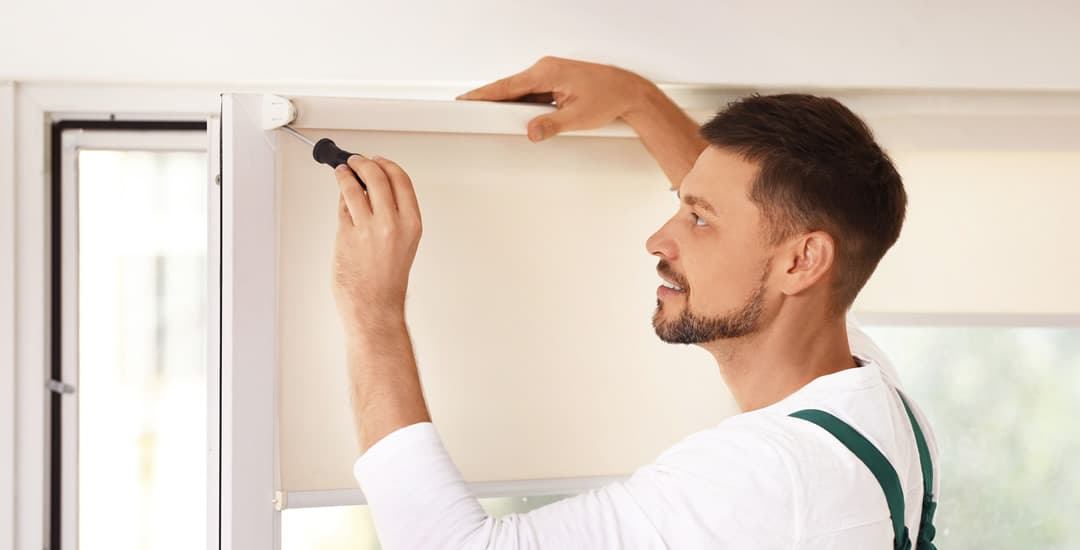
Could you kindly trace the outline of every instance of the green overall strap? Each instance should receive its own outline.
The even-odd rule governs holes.
[[[937,504],[933,498],[933,468],[929,450],[923,433],[906,399],[898,392],[912,426],[919,454],[924,489],[919,532],[915,550],[936,550],[932,542],[937,530],[933,524],[933,517],[935,513]]]
[[[885,456],[868,440],[848,424],[831,414],[822,410],[808,409],[791,413],[789,416],[808,421],[822,427],[837,439],[868,467],[880,485],[885,495],[894,531],[894,550],[907,550],[911,545],[907,529],[904,522],[905,516],[905,509],[903,491],[898,475]]]

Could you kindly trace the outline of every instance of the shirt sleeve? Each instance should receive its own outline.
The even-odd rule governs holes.
[[[354,474],[368,502],[382,549],[403,550],[438,548],[472,550],[530,550],[555,548],[600,550],[633,548],[645,550],[690,547],[741,548],[791,548],[793,531],[776,526],[793,523],[790,469],[776,461],[776,450],[749,449],[737,443],[727,450],[735,463],[716,462],[718,442],[698,436],[696,443],[678,445],[665,452],[657,462],[640,468],[626,481],[613,483],[522,514],[511,514],[497,518],[485,513],[447,453],[432,423],[424,422],[397,430],[376,443],[355,463]],[[700,472],[702,464],[710,473]]]

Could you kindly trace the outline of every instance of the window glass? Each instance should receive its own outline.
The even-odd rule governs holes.
[[[1080,328],[939,327],[869,327],[863,328],[893,360],[909,395],[921,406],[933,425],[940,449],[941,492],[936,520],[938,547],[951,549],[1018,548],[1064,549],[1080,547],[1080,530],[1075,519],[1080,513],[1080,472],[1072,462],[1080,453],[1080,432],[1073,423],[1080,415]]]
[[[205,547],[206,497],[207,217],[207,155],[203,152],[148,152],[83,150],[78,153],[79,311],[78,539],[80,550],[186,550]]]

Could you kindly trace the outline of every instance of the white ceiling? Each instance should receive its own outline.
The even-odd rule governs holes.
[[[732,85],[775,86],[1080,89],[1080,2],[1065,0],[1034,1],[824,0],[807,1],[695,0],[644,1],[550,0],[371,1],[327,0],[192,0],[164,3],[143,0],[49,1],[8,0],[0,10],[0,79],[221,83],[398,81],[476,83],[520,70],[545,53],[622,64],[659,81]]]

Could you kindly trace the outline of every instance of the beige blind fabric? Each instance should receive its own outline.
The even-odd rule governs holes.
[[[900,240],[885,257],[855,305],[857,310],[879,313],[955,313],[1045,315],[1050,314],[1080,314],[1080,220],[1076,205],[1080,203],[1080,147],[1070,151],[897,151],[894,155],[909,195],[909,213]]]

